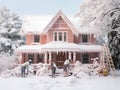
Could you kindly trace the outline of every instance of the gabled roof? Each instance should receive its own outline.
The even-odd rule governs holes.
[[[98,33],[98,30],[94,29],[94,30],[87,27],[86,28],[82,28],[80,25],[80,18],[76,18],[73,16],[67,15],[67,16],[60,10],[55,14],[57,15],[32,15],[26,16],[23,22],[22,29],[20,30],[24,33],[38,33],[36,34],[41,33],[47,33],[47,32],[52,26],[59,17],[61,16],[62,18],[67,24],[71,29],[74,34],[77,35],[80,33],[83,34],[89,34]]]
[[[78,33],[77,27],[76,29],[73,24],[71,22],[60,9],[57,13],[51,20],[44,30],[43,34],[44,33],[48,33],[47,32],[53,25],[57,19],[61,16],[61,17],[67,24],[71,29],[72,31],[75,35],[78,35],[79,31]]]

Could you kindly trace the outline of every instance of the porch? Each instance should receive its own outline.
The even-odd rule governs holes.
[[[52,42],[42,45],[32,45],[26,46],[26,45],[21,48],[18,48],[17,51],[19,57],[18,60],[19,58],[19,63],[23,63],[28,60],[30,59],[33,60],[33,63],[41,63],[39,62],[50,64],[52,60],[54,61],[59,68],[62,68],[63,66],[63,64],[66,59],[70,59],[72,64],[73,64],[78,60],[82,63],[92,63],[91,58],[100,57],[101,46],[97,45],[80,45],[72,43],[62,42]]]

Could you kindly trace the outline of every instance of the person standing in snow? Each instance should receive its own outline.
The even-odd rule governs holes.
[[[51,63],[51,67],[52,73],[51,77],[54,77],[55,79],[55,74],[57,66],[56,65],[53,61]]]
[[[65,61],[63,66],[64,76],[68,76],[69,75],[68,71],[70,63],[70,60],[68,59],[66,60]]]
[[[28,76],[29,66],[30,64],[31,66],[32,60],[30,60],[22,64],[21,69],[21,77],[25,77],[27,73]]]

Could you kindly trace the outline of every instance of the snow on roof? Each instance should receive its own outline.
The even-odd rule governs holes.
[[[101,46],[99,45],[88,44],[88,45],[83,44],[79,44],[80,49],[81,47],[81,52],[101,52]]]
[[[88,45],[84,44],[78,44],[70,43],[59,41],[55,41],[48,43],[44,45],[43,45],[42,49],[48,51],[71,51],[84,52],[100,52],[101,50],[101,46],[100,45],[86,44]]]
[[[44,30],[49,23],[55,15],[28,15],[30,16],[26,16],[23,22],[22,29],[22,31],[25,33],[29,33],[27,32],[32,33],[43,33],[44,31]],[[82,28],[80,25],[80,18],[79,17],[75,17],[71,15],[67,15],[67,17],[71,22],[74,26],[76,30],[80,33],[88,34],[86,33],[90,34],[88,33],[96,33],[97,30],[90,30],[89,26],[88,28],[86,27],[87,28]]]
[[[64,42],[62,41],[51,41],[53,42],[48,43],[44,45],[43,45],[42,49],[45,51],[80,51],[80,48],[77,44]]]
[[[42,33],[44,29],[50,21],[52,19],[53,15],[28,15],[30,16],[26,16],[24,22],[23,20],[22,31],[25,33],[31,32],[34,33]]]
[[[98,30],[96,29],[92,29],[88,26],[89,27],[85,26],[87,27],[82,27],[80,24],[80,18],[79,17],[69,16],[68,17],[69,19],[78,31],[79,33],[84,34],[91,34],[98,33]],[[92,26],[92,25],[91,24],[91,26]]]
[[[43,45],[25,45],[18,47],[16,50],[16,52],[41,52],[41,46]]]
[[[18,48],[17,49],[16,51],[19,52],[40,52],[51,51],[55,52],[64,51],[62,52],[67,51],[75,52],[73,51],[78,52],[100,52],[101,50],[101,46],[97,45],[92,45],[88,44],[88,45],[79,44],[69,43],[61,41],[53,41],[46,44],[42,45],[25,45]]]

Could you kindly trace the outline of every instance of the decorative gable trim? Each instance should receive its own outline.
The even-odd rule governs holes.
[[[61,16],[61,17],[67,24],[70,28],[74,34],[78,36],[79,34],[79,32],[74,26],[71,22],[65,15],[60,9],[57,13],[51,20],[48,24],[43,31],[45,31],[42,33],[47,34],[48,30],[50,30],[50,29],[58,18]]]

